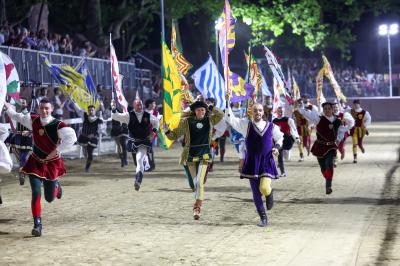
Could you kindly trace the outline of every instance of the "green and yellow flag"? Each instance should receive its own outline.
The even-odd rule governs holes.
[[[163,102],[164,110],[164,114],[160,124],[163,125],[164,123],[168,124],[170,129],[172,130],[177,127],[181,118],[181,114],[182,110],[181,105],[182,100],[181,89],[181,80],[178,69],[177,65],[173,57],[164,40],[162,42],[162,60],[163,58],[162,71],[163,82],[164,96]],[[163,126],[160,126],[160,130],[159,134],[161,146],[166,149],[170,148],[173,142],[167,139],[163,130]]]

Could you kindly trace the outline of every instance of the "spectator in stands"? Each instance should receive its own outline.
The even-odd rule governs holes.
[[[59,35],[55,33],[51,33],[50,36],[50,51],[55,53],[59,53],[60,52],[59,45],[60,39],[60,35]]]
[[[86,41],[84,44],[84,46],[80,48],[79,52],[79,56],[84,57],[93,57],[96,53],[96,52],[93,48],[89,41]]]
[[[51,51],[51,46],[49,41],[47,37],[47,35],[44,29],[41,29],[38,34],[37,41],[37,49],[40,51]]]
[[[73,51],[72,46],[71,40],[70,40],[68,35],[65,35],[67,36],[61,38],[61,40],[59,44],[59,52],[63,54],[72,54]]]
[[[52,103],[54,107],[53,113],[53,117],[58,118],[56,119],[62,120],[64,115],[64,111],[63,110],[65,103],[64,99],[63,101],[63,96],[61,91],[60,88],[54,88],[54,96],[52,100]]]

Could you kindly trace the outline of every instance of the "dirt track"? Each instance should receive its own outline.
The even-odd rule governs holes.
[[[133,186],[133,163],[126,169],[120,169],[116,156],[99,157],[94,163],[91,174],[83,174],[83,162],[76,160],[66,162],[69,174],[62,179],[64,194],[62,199],[50,204],[42,202],[43,235],[40,239],[31,237],[32,220],[30,210],[30,189],[28,184],[22,187],[17,184],[17,178],[10,176],[2,177],[1,192],[4,203],[0,207],[0,265],[46,265],[50,264],[67,265],[162,265],[167,264],[182,265],[376,265],[400,265],[400,170],[397,162],[400,132],[400,124],[375,124],[371,129],[365,145],[367,153],[359,155],[359,163],[355,166],[351,161],[350,139],[347,146],[348,155],[336,169],[333,185],[334,193],[328,197],[324,192],[324,182],[320,174],[316,159],[310,156],[302,163],[297,162],[297,148],[293,153],[292,161],[286,164],[288,176],[273,183],[276,193],[276,205],[269,215],[270,225],[267,229],[257,228],[258,216],[252,201],[248,181],[238,179],[236,156],[230,144],[225,164],[216,163],[214,172],[210,174],[205,189],[205,200],[200,222],[192,219],[193,196],[187,185],[182,168],[178,165],[179,147],[169,151],[156,151],[157,171],[145,175],[141,192],[135,192]]]

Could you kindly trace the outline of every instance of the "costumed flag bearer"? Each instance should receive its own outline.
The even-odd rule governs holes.
[[[344,134],[343,139],[339,142],[338,147],[338,151],[340,152],[341,156],[341,160],[343,160],[345,156],[345,142],[349,135],[350,137],[349,130],[354,127],[355,122],[352,116],[347,112],[343,112],[343,110],[341,110],[341,105],[337,102],[335,102],[333,106],[334,112],[334,113],[341,121],[343,126],[345,126],[347,130]],[[334,163],[335,168],[336,167],[337,161],[337,155],[336,155]]]
[[[77,139],[74,130],[63,122],[51,116],[54,106],[45,98],[39,102],[39,115],[28,113],[27,114],[17,113],[13,110],[11,104],[5,103],[8,115],[14,120],[20,123],[27,128],[32,131],[33,146],[33,150],[21,171],[29,177],[32,193],[32,198],[31,205],[34,222],[34,227],[32,230],[32,235],[37,236],[41,236],[42,232],[41,207],[41,187],[43,183],[45,198],[47,202],[52,202],[56,197],[60,200],[62,193],[61,187],[58,178],[66,174],[66,172],[63,161],[60,156],[60,152],[64,151],[72,147]]]

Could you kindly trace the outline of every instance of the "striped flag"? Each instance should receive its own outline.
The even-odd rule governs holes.
[[[76,69],[78,73],[82,74],[83,78],[84,78],[87,90],[90,94],[91,94],[93,103],[95,103],[97,98],[97,90],[95,86],[91,76],[88,68],[87,67],[86,62],[84,58],[82,58],[82,59],[79,63],[75,69]]]
[[[110,35],[110,52],[111,66],[111,70],[113,81],[113,90],[114,90],[117,102],[122,106],[123,112],[127,111],[128,104],[123,94],[122,88],[121,88],[120,84],[121,84],[119,72],[119,68],[118,61],[114,47],[112,43],[111,37],[111,33]]]
[[[334,76],[333,71],[329,62],[327,58],[323,55],[322,55],[324,66],[323,65],[324,73],[324,77],[325,75],[328,79],[335,92],[337,98],[346,102],[346,98],[344,94],[343,94],[339,85]]]
[[[225,83],[214,62],[211,56],[209,56],[208,60],[192,75],[196,88],[200,91],[204,98],[214,98],[216,102],[215,106],[221,109],[221,110],[225,109],[226,105],[225,94]]]
[[[249,70],[250,73],[247,73],[247,75],[251,75],[249,77],[250,84],[255,88],[255,92],[254,92],[256,96],[259,95],[260,90],[261,92],[264,96],[271,96],[271,93],[265,80],[255,59],[254,60],[254,56],[250,53],[250,56],[245,53],[247,52],[244,52],[247,64],[248,66],[249,64],[249,59],[251,60]]]

